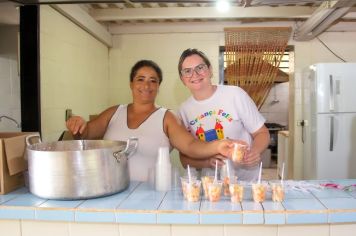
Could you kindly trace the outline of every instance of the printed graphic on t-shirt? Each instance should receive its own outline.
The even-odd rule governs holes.
[[[196,137],[203,141],[210,141],[224,139],[224,129],[223,124],[222,126],[223,121],[228,122],[232,122],[233,120],[232,116],[228,113],[226,111],[225,113],[223,109],[219,109],[215,110],[212,110],[208,112],[206,112],[198,116],[194,119],[188,122],[192,128],[188,128],[188,130],[193,131],[191,130],[194,126],[196,130],[195,133]],[[215,122],[214,127],[203,127],[210,123],[215,117]]]
[[[223,127],[221,124],[220,120],[216,119],[216,121],[214,129],[207,130],[205,131],[200,123],[196,131],[196,135],[200,140],[205,141],[210,141],[224,139],[224,134]]]

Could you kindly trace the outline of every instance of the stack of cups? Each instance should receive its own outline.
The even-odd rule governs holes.
[[[157,191],[167,191],[171,190],[171,184],[172,168],[170,160],[169,151],[169,147],[160,147],[158,151],[158,155],[155,168],[155,187]]]

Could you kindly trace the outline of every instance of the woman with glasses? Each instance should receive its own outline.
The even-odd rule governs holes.
[[[71,117],[66,123],[67,128],[75,136],[80,136],[81,139],[100,139],[126,141],[130,137],[138,137],[138,147],[136,151],[129,159],[129,171],[131,180],[142,181],[148,181],[148,170],[154,167],[158,153],[159,147],[172,146],[176,148],[181,152],[193,156],[201,156],[214,155],[219,153],[225,156],[231,155],[233,145],[231,141],[214,142],[209,144],[196,140],[182,127],[178,118],[170,111],[166,109],[155,105],[155,101],[162,79],[162,72],[159,66],[155,62],[148,60],[140,60],[132,67],[130,75],[130,86],[132,94],[132,103],[128,104],[118,105],[111,107],[102,112],[98,117],[93,120],[86,122],[82,117],[76,116]]]
[[[247,144],[249,148],[245,154],[242,162],[237,163],[233,163],[239,179],[252,181],[257,179],[259,170],[258,166],[261,161],[261,154],[267,147],[269,143],[269,133],[264,124],[265,120],[259,112],[255,104],[245,91],[236,86],[218,85],[213,85],[211,79],[213,74],[211,63],[204,53],[196,49],[187,49],[181,55],[179,60],[178,69],[181,80],[190,91],[192,95],[180,107],[178,113],[187,130],[197,139],[209,142],[217,140],[229,139],[236,140],[241,143]],[[190,165],[197,168],[214,167],[217,161],[219,165],[224,165],[224,158],[218,155],[201,158],[194,156],[187,156],[181,152],[180,158],[183,166]]]

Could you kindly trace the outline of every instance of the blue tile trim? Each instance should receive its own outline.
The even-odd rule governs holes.
[[[35,214],[35,216],[36,220],[40,220],[57,221],[70,221],[68,222],[74,221],[74,211],[72,210],[54,210],[36,209]]]
[[[115,212],[98,212],[76,211],[75,214],[75,221],[78,222],[105,222],[112,223],[116,222],[116,219]]]
[[[28,219],[30,220],[35,219],[35,210],[33,209],[23,209],[19,208],[19,209],[0,208],[0,219]]]
[[[327,223],[327,214],[322,214],[324,213],[319,214],[315,213],[307,213],[303,214],[295,213],[287,213],[286,216],[286,223],[289,224],[320,224]]]
[[[200,214],[200,224],[241,224],[242,222],[242,213],[235,213],[237,214],[232,213],[228,213],[226,214]]]
[[[243,224],[264,224],[264,217],[263,213],[243,213]]]
[[[329,213],[328,223],[346,223],[355,222],[356,220],[356,212],[335,212],[333,213]]]
[[[157,216],[157,224],[199,224],[199,214],[181,213],[158,213]]]
[[[137,213],[121,212],[117,212],[116,215],[116,222],[119,223],[134,223],[141,224],[139,223],[146,224],[156,224],[156,213]]]
[[[263,223],[268,224],[285,224],[286,222],[286,217],[284,213],[265,213],[264,216],[265,222]]]

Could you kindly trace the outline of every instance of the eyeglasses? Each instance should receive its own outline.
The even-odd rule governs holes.
[[[198,74],[200,75],[204,73],[208,68],[209,67],[205,64],[200,64],[195,67],[193,68],[186,68],[181,70],[181,75],[184,77],[192,77],[194,72],[194,71]]]

